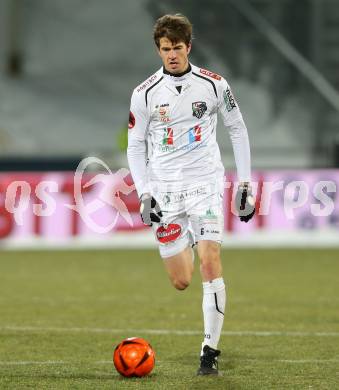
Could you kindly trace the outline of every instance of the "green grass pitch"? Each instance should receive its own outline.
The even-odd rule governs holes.
[[[219,346],[222,351],[219,364],[221,377],[195,377],[202,334],[201,287],[197,258],[194,278],[188,290],[180,292],[171,287],[157,251],[72,251],[0,252],[0,389],[244,389],[339,389],[339,250],[223,250],[222,257],[228,298],[223,333]],[[145,337],[156,350],[156,366],[149,377],[127,379],[118,375],[112,364],[113,347],[124,338],[133,336]]]

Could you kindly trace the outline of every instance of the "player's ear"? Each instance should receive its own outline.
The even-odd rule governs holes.
[[[191,50],[192,46],[192,42],[190,41],[187,47],[187,54],[189,54]]]
[[[157,52],[159,56],[161,56],[160,51],[160,44],[157,44],[155,41],[155,47]]]

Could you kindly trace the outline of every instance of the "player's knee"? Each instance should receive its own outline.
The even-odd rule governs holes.
[[[189,286],[190,282],[191,281],[187,279],[189,278],[182,278],[178,279],[173,279],[172,282],[173,286],[177,289],[180,290],[184,290]]]
[[[201,263],[209,262],[218,261],[220,257],[220,247],[216,245],[214,243],[210,245],[205,245],[199,248],[199,255]]]

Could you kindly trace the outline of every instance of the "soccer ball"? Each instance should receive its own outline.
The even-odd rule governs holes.
[[[117,371],[122,375],[126,377],[136,376],[139,377],[145,376],[151,372],[155,364],[155,354],[150,344],[142,338],[132,337],[124,340],[119,344],[116,347],[114,351],[113,358],[114,365]]]

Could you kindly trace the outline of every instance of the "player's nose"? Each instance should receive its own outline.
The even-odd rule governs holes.
[[[169,58],[171,59],[175,59],[176,57],[176,52],[173,50],[171,51],[170,52]]]

